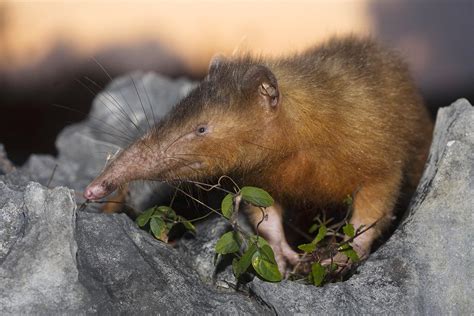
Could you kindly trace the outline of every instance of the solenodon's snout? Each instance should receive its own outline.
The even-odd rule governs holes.
[[[156,144],[149,142],[149,136],[138,140],[119,153],[89,185],[84,189],[83,197],[89,200],[96,200],[101,199],[112,193],[119,186],[134,180],[145,179],[150,178],[153,172],[156,168],[155,162],[160,160],[156,155],[156,150],[151,150]]]

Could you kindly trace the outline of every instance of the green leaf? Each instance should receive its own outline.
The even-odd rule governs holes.
[[[264,255],[266,259],[267,260],[273,264],[277,264],[275,259],[273,250],[272,249],[269,245],[264,245],[259,249],[263,256]]]
[[[315,251],[316,247],[317,244],[325,237],[327,232],[327,228],[325,225],[321,225],[319,228],[317,236],[314,239],[311,243],[302,244],[298,246],[298,248],[306,253],[311,253]]]
[[[230,193],[228,193],[224,198],[221,203],[221,211],[225,218],[230,219],[232,215],[233,211],[233,195]]]
[[[138,226],[142,227],[146,225],[148,223],[156,208],[154,207],[151,208],[145,211],[137,217],[136,222],[138,225]]]
[[[257,245],[259,248],[265,246],[263,245],[269,246],[268,242],[262,237],[260,236],[254,235],[252,235],[249,237],[250,243],[254,244],[258,244]]]
[[[255,251],[257,251],[257,247],[256,244],[252,244],[244,253],[240,259],[236,259],[235,257],[232,263],[233,268],[233,272],[236,278],[238,278],[248,269],[251,264],[253,255],[254,255]]]
[[[173,213],[174,213],[174,211],[171,207],[167,206],[158,206],[157,208],[159,212],[166,214]]]
[[[318,262],[317,262],[313,264],[311,268],[311,273],[310,275],[312,283],[317,286],[321,286],[327,273],[325,268]]]
[[[162,219],[157,217],[153,217],[150,222],[150,228],[152,232],[155,237],[156,238],[165,242],[167,242],[168,237],[167,236],[168,229],[167,228],[165,223]]]
[[[339,247],[338,251],[342,253],[348,257],[354,263],[359,261],[360,259],[356,251],[350,245],[346,244],[342,245],[344,246]]]
[[[240,193],[242,197],[242,199],[251,204],[260,207],[269,207],[269,206],[273,205],[274,201],[270,194],[264,190],[256,187],[246,186],[241,189]]]
[[[192,232],[195,233],[196,233],[196,229],[194,225],[192,223],[182,216],[177,216],[176,220],[177,222],[178,223],[182,223],[187,230]]]
[[[333,263],[329,265],[329,270],[332,272],[336,271],[339,267],[336,263]]]
[[[196,229],[194,225],[189,221],[182,221],[182,222],[184,226],[187,230],[192,232],[195,233],[196,233]]]
[[[233,258],[232,263],[232,270],[235,277],[237,280],[243,273],[243,272],[240,267],[239,262],[240,261],[236,258]]]
[[[163,214],[168,218],[174,220],[176,220],[177,216],[175,212],[171,207],[167,206],[160,206],[157,208],[159,212]]]
[[[215,247],[215,251],[220,254],[224,254],[233,253],[239,251],[240,247],[240,239],[237,233],[233,231],[230,231],[221,236],[221,237],[217,242]]]
[[[270,246],[265,245],[259,249],[255,251],[252,257],[252,265],[257,274],[261,276],[265,280],[273,282],[277,282],[282,280],[282,276],[279,270],[275,260],[273,252]]]
[[[350,206],[353,204],[353,200],[352,195],[348,195],[344,198],[343,202],[345,205]]]
[[[306,244],[302,244],[298,246],[298,248],[306,253],[310,253],[314,252],[316,248],[316,244],[312,243],[308,243]]]
[[[344,254],[348,257],[349,257],[350,260],[355,263],[356,262],[358,262],[360,260],[358,255],[356,251],[352,249],[349,250],[345,251],[344,250]]]
[[[319,225],[320,224],[316,223],[314,224],[310,227],[309,232],[311,234],[315,232],[317,229],[318,231]]]
[[[172,222],[165,222],[166,227],[166,231],[168,232],[174,227],[176,223]]]
[[[348,223],[344,226],[343,227],[343,231],[345,235],[351,238],[354,237],[355,233],[355,231],[353,225],[349,223]]]
[[[318,233],[314,240],[311,242],[316,245],[318,243],[322,240],[323,240],[326,235],[327,231],[327,227],[325,225],[321,225],[318,231]]]

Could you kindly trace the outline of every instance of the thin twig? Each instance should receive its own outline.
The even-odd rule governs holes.
[[[208,217],[209,215],[213,214],[212,210],[211,212],[209,212],[206,214],[200,217],[189,220],[186,221],[188,222],[195,222],[203,219]]]
[[[177,192],[179,192],[175,189],[174,193],[170,202],[169,207],[171,208],[174,202],[177,195]]]
[[[81,204],[78,210],[78,212],[84,211],[84,210],[90,202],[90,201],[88,198],[86,201]]]
[[[179,188],[169,183],[170,186],[174,187],[174,188],[182,193],[193,200],[194,201],[207,208],[213,212],[217,214],[227,220],[224,216],[224,215],[219,212],[213,208],[204,203],[197,199],[193,197],[193,196]]]
[[[52,180],[53,180],[53,178],[55,174],[56,170],[58,166],[58,164],[55,164],[55,165],[51,174],[48,181],[46,186],[49,188]]]
[[[287,221],[285,221],[285,225],[287,225],[289,227],[298,234],[304,238],[308,241],[312,241],[314,238],[310,235],[306,233],[291,223]]]

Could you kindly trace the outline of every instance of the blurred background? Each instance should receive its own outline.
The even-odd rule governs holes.
[[[55,154],[54,142],[57,134],[65,125],[83,119],[85,115],[58,108],[52,104],[63,105],[87,114],[95,93],[107,84],[109,78],[98,64],[102,65],[112,77],[134,70],[147,70],[156,71],[174,78],[183,76],[198,80],[204,76],[210,59],[216,52],[231,55],[234,50],[249,51],[266,55],[278,55],[301,50],[335,35],[352,34],[369,35],[394,48],[404,55],[433,115],[438,107],[448,105],[459,97],[465,97],[474,102],[474,0],[423,1],[419,0],[386,1],[368,0],[268,1],[209,1],[189,0],[167,1],[26,1],[0,0],[0,143],[4,144],[10,158],[17,164],[22,164],[32,152]]]

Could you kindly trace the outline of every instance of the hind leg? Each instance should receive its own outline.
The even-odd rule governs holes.
[[[375,225],[358,236],[351,243],[352,247],[357,253],[360,259],[364,259],[368,257],[372,244],[389,225],[393,219],[393,212],[396,201],[399,194],[401,179],[400,173],[395,173],[381,182],[372,183],[368,183],[364,186],[356,193],[353,205],[353,213],[350,220],[356,231],[367,228],[376,222]],[[345,266],[350,266],[347,256],[342,253],[337,253],[333,259],[325,259],[321,264],[328,265],[333,261],[342,267]]]
[[[290,247],[286,239],[284,231],[282,219],[283,211],[280,205],[276,203],[274,205],[265,209],[265,217],[262,223],[258,227],[258,233],[268,241],[274,252],[279,269],[282,274],[286,274],[285,273],[289,263],[292,267],[298,263],[299,257],[297,253]],[[249,210],[250,220],[255,229],[257,229],[257,225],[262,219],[263,215],[261,209],[250,205]]]

